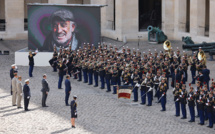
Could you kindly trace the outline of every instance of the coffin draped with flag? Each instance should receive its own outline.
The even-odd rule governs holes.
[[[130,99],[133,87],[131,86],[119,86],[118,89],[118,98],[123,98]]]

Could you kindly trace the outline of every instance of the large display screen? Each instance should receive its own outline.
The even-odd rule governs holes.
[[[59,49],[60,47],[65,48],[71,46],[72,50],[75,50],[84,45],[84,43],[89,43],[90,45],[94,44],[96,47],[100,40],[101,33],[100,22],[100,6],[87,6],[65,5],[49,5],[29,4],[28,7],[28,48],[32,50],[38,49],[41,51],[53,51],[53,46],[55,46]]]

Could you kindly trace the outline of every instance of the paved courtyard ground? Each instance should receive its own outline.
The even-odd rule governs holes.
[[[188,122],[190,118],[188,108],[187,111],[188,119],[183,120],[179,117],[175,117],[175,109],[173,100],[172,89],[168,90],[167,95],[167,112],[160,112],[161,108],[160,104],[156,103],[155,98],[151,107],[143,106],[138,103],[132,103],[133,94],[131,100],[122,99],[118,99],[117,96],[111,93],[107,93],[103,90],[88,85],[71,78],[72,90],[71,95],[77,94],[78,98],[77,102],[78,104],[78,118],[76,122],[77,129],[71,129],[70,118],[70,107],[66,107],[64,103],[64,89],[57,89],[58,76],[57,73],[53,72],[51,67],[35,67],[33,73],[34,77],[30,78],[30,85],[32,95],[29,106],[30,111],[25,113],[23,109],[18,109],[12,106],[12,98],[10,94],[10,83],[11,81],[9,75],[10,65],[14,63],[14,52],[20,49],[27,47],[27,40],[21,41],[0,41],[0,50],[9,50],[11,55],[0,55],[0,74],[1,78],[0,83],[0,134],[11,134],[15,133],[30,134],[66,133],[71,134],[86,134],[84,133],[100,134],[177,134],[181,133],[186,134],[210,134],[215,133],[214,127],[213,129],[207,128],[208,120],[204,126],[198,126],[199,118],[196,118],[196,123],[190,123]],[[41,108],[41,86],[42,74],[46,73],[50,88],[50,92],[48,96],[47,102],[48,108]],[[153,53],[155,48],[158,51],[163,50],[162,44],[159,45],[141,41],[140,44],[140,51],[144,51],[147,52],[149,48]],[[22,66],[18,66],[19,74],[23,77],[23,81],[28,78],[28,67]],[[208,61],[207,65],[211,72],[211,77],[213,77],[215,73],[215,61]],[[104,41],[110,43],[119,47],[123,45],[123,43],[104,38]],[[182,41],[171,41],[174,50],[177,46],[181,50]],[[132,49],[138,47],[136,42],[129,42],[125,45]],[[187,85],[191,81],[190,72],[188,77],[189,77]]]

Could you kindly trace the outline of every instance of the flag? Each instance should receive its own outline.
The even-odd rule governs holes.
[[[118,98],[121,98],[130,99],[133,87],[134,86],[119,86],[118,89]]]

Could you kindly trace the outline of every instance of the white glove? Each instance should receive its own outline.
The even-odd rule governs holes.
[[[152,91],[153,88],[150,87],[148,91]]]
[[[179,101],[178,97],[176,100],[177,101]]]
[[[20,93],[20,96],[22,96],[22,93]]]
[[[133,77],[133,73],[131,76],[131,79],[133,79],[134,75]]]
[[[127,84],[127,82],[123,83],[126,84]]]
[[[140,87],[140,84],[137,83],[136,86],[139,87]]]
[[[30,96],[28,96],[27,99],[30,99]]]
[[[173,88],[173,91],[175,91],[175,88]]]
[[[182,97],[182,95],[178,95],[181,97]]]
[[[161,95],[164,96],[164,94]]]

